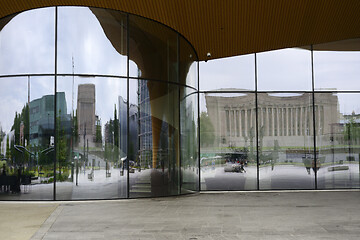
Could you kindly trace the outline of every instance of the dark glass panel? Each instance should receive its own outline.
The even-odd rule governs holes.
[[[173,82],[179,82],[178,69],[178,34],[164,25],[158,23],[144,18],[132,15],[129,15],[129,58],[132,63],[130,65],[130,77],[139,77],[151,80],[151,79]]]
[[[54,72],[55,34],[55,8],[43,8],[39,9],[31,10],[7,17],[0,20],[0,75],[23,74],[31,74],[52,73]]]
[[[127,83],[126,78],[75,77],[58,77],[58,83],[57,104],[58,108],[57,117],[57,170],[58,174],[57,185],[57,200],[127,198],[127,174],[125,168],[127,153]]]
[[[236,93],[206,93],[200,95],[200,146],[201,190],[257,190],[256,139],[256,128],[255,93],[242,94]]]
[[[258,93],[258,114],[259,147],[258,151],[259,157],[259,173],[260,189],[313,189],[315,180],[314,155],[314,150],[312,100],[312,94],[308,93],[284,93],[278,94]]]
[[[257,54],[258,87],[258,90],[262,91],[271,90],[284,90],[307,91],[312,89],[311,53],[311,51],[305,49],[295,48],[284,49],[260,53]]]
[[[106,75],[127,76],[127,44],[126,15],[120,12],[106,9],[78,7],[58,7],[58,73],[65,74],[91,74]]]
[[[359,166],[360,146],[360,104],[360,93],[315,93],[315,117],[316,121],[315,126],[316,128],[318,160],[317,164],[318,172],[318,189],[344,188],[360,188],[360,180],[359,176],[360,170]]]

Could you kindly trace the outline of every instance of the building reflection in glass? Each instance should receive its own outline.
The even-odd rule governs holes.
[[[129,110],[129,136],[131,144],[129,144],[129,149],[130,197],[159,196],[179,194],[179,156],[178,139],[179,135],[178,131],[177,108],[175,107],[178,103],[178,89],[177,85],[162,83],[154,83],[144,80],[131,80],[130,85],[131,92],[136,93],[136,95],[129,94],[131,100]],[[150,97],[150,86],[162,89],[160,95]],[[160,103],[164,104],[164,108],[155,110],[153,106]]]
[[[256,166],[258,160],[260,189],[314,189],[316,172],[319,188],[350,187],[359,187],[359,159],[357,133],[357,115],[354,111],[350,114],[342,114],[339,106],[349,104],[338,99],[339,94],[327,93],[315,93],[315,109],[312,108],[312,93],[284,93],[278,94],[258,93],[258,102],[257,113],[255,108],[254,93],[207,93],[202,96],[207,108],[201,110],[200,120],[201,138],[201,154],[202,188],[213,190],[228,189],[256,189]],[[258,124],[258,147],[256,150],[256,120]],[[316,152],[314,148],[314,126],[316,134]],[[347,94],[340,94],[343,100]],[[315,113],[315,121],[312,117]]]
[[[201,173],[201,190],[247,190],[256,189],[257,167],[256,128],[255,93],[206,93],[201,95],[203,106],[200,110],[200,135],[201,157],[200,161]]]
[[[312,168],[314,155],[313,121],[312,94],[308,93],[286,93],[276,94],[258,93],[258,100],[259,105],[258,110],[259,146],[258,155],[259,153],[259,173],[260,189],[313,189],[315,186],[315,173]],[[319,108],[323,109],[324,106],[316,106],[315,109]],[[328,98],[330,105],[332,103]]]
[[[58,142],[57,155],[57,162],[59,174],[59,178],[56,183],[57,199],[98,199],[125,198],[127,195],[127,120],[127,116],[126,79],[119,78],[99,77],[61,77],[58,81],[58,89],[66,92],[69,100],[67,106],[74,109],[68,111],[68,115],[72,115],[71,127],[71,131],[64,133],[64,128],[58,126],[57,131]],[[115,90],[112,86],[116,86]]]
[[[58,200],[81,199],[105,199],[144,196],[161,196],[179,194],[182,180],[184,193],[198,190],[198,168],[196,96],[198,81],[196,54],[190,44],[173,30],[152,21],[113,10],[81,7],[57,7],[31,10],[1,19],[0,76],[1,86],[0,131],[2,171],[7,176],[14,176],[16,188],[22,186],[23,175],[31,176],[26,183],[31,186],[31,194],[0,194],[3,199],[54,199]],[[185,137],[180,139],[180,119],[185,123],[183,131]],[[30,30],[31,36],[20,38],[26,29]],[[193,96],[189,96],[184,89],[190,86]],[[58,60],[56,76],[54,59]],[[23,73],[24,77],[9,76]],[[59,32],[55,41],[55,27]],[[54,57],[55,43],[58,51]],[[180,104],[183,108],[180,118]],[[55,24],[55,14],[58,18]]]
[[[359,129],[359,113],[357,104],[359,97],[359,93],[315,93],[315,102],[316,106],[325,106],[315,111],[317,135],[318,170],[318,189],[344,188],[357,188],[360,186],[359,177],[360,170],[359,159],[360,154]],[[324,96],[331,96],[332,104],[327,103],[329,99]]]
[[[198,64],[195,50],[182,36],[165,26],[141,17],[106,9],[75,7],[58,7],[58,21],[55,25],[55,8],[36,9],[0,19],[0,143],[0,199],[35,200],[103,199],[174,195],[198,191],[200,182],[202,190],[306,189],[360,188],[359,107],[360,97],[357,78],[359,69],[358,39],[303,47],[299,49],[284,49],[214,61],[206,69],[206,78],[202,85],[207,93],[199,93]],[[57,53],[55,57],[55,28],[58,27]],[[226,71],[212,73],[212,64]],[[57,76],[54,72],[54,58],[58,61]]]
[[[45,199],[49,200],[53,199],[54,159],[54,95],[51,93],[53,77],[21,77],[19,78],[11,78],[1,79],[2,87],[1,95],[2,97],[2,110],[7,111],[1,114],[0,122],[1,162],[1,174],[0,199],[9,200],[40,200]],[[66,113],[66,104],[64,92],[58,94],[58,101],[60,102],[65,114],[61,115],[61,120],[68,132],[70,118]]]

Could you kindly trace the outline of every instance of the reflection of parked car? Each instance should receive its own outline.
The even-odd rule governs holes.
[[[123,169],[126,169],[127,167],[127,162],[129,162],[129,168],[130,168],[136,165],[135,161],[131,160],[127,161],[127,157],[124,157],[120,159],[121,163],[121,167],[122,165]]]
[[[246,172],[244,168],[243,164],[237,163],[228,162],[224,168],[224,171],[227,172],[237,172],[239,173]]]

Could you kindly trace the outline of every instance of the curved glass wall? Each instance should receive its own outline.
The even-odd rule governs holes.
[[[112,10],[81,7],[52,7],[23,12],[0,20],[0,135],[1,149],[0,200],[70,200],[148,197],[176,195],[199,191],[198,108],[198,71],[197,56],[191,45],[176,32],[165,26],[147,19]]]
[[[289,49],[284,49],[199,63],[194,49],[183,37],[168,27],[141,17],[106,9],[79,7],[52,7],[23,12],[0,20],[0,200],[68,200],[128,198],[178,195],[204,190],[332,189],[360,187],[360,145],[358,128],[360,121],[359,88],[360,40],[355,39]]]

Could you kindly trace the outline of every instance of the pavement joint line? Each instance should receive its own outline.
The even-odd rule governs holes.
[[[44,222],[38,230],[30,239],[31,240],[42,240],[46,234],[55,222],[58,217],[62,211],[64,207],[60,205],[58,205],[56,209],[53,212]]]
[[[124,198],[114,199],[108,199],[88,200],[60,200],[52,201],[54,200],[35,201],[29,200],[31,201],[23,200],[8,200],[10,201],[4,200],[5,201],[0,200],[0,204],[49,204],[57,204],[62,205],[80,203],[78,204],[89,203],[96,203],[115,202],[132,202],[140,200],[149,199],[159,199],[156,197],[152,197],[150,198],[146,198],[128,199]],[[178,196],[175,196],[176,197],[181,197],[182,195]],[[169,197],[175,197],[171,196]]]
[[[158,197],[149,197],[133,198],[129,199],[125,198],[113,199],[84,200],[69,200],[61,201],[63,200],[57,201],[47,200],[43,201],[39,200],[40,201],[30,201],[22,200],[18,201],[16,200],[4,201],[0,200],[0,204],[57,204],[62,205],[73,204],[96,203],[102,203],[131,202],[151,200],[164,200],[172,198],[183,198],[195,196],[199,194],[217,194],[246,193],[250,194],[261,193],[303,193],[326,192],[360,192],[360,189],[330,189],[314,190],[308,189],[310,190],[246,190],[232,191],[234,190],[226,191],[220,191],[222,190],[216,191],[205,191],[195,192],[190,194],[170,196]]]
[[[303,193],[322,192],[360,192],[360,189],[325,189],[323,190],[261,190],[237,191],[210,191],[201,191],[200,194],[215,194],[242,193],[251,193],[249,194],[256,193]]]

